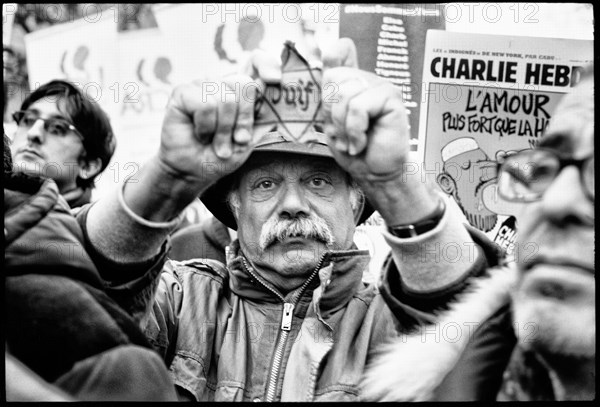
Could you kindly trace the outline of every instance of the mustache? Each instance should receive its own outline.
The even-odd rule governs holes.
[[[321,218],[317,216],[302,216],[289,219],[271,218],[264,224],[261,230],[261,234],[259,240],[259,248],[263,251],[272,244],[292,237],[300,237],[308,239],[315,239],[323,242],[328,246],[332,245],[334,241],[333,235],[327,223]]]

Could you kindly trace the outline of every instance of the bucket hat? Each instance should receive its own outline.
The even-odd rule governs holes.
[[[299,53],[292,42],[285,42],[282,54],[282,74],[280,83],[267,83],[262,94],[258,96],[255,106],[253,131],[255,136],[260,135],[248,159],[257,155],[267,155],[274,158],[280,155],[289,154],[335,159],[327,143],[327,136],[323,131],[323,122],[321,106],[321,80],[322,72],[320,68],[311,66]],[[228,203],[227,198],[239,170],[218,180],[201,194],[200,199],[209,211],[220,221],[230,228],[237,231],[237,224]],[[355,215],[355,223],[359,224],[366,220],[374,211],[372,206],[363,197],[359,209]]]

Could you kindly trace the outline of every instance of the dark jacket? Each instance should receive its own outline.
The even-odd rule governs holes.
[[[94,264],[84,248],[82,231],[65,200],[61,197],[53,180],[8,173],[4,178],[4,220],[5,254],[4,267],[6,328],[4,332],[8,351],[47,381],[53,381],[70,369],[76,362],[123,344],[135,344],[149,347],[147,340],[132,318],[120,308],[104,291],[103,283]]]
[[[173,260],[182,261],[197,258],[202,258],[213,259],[225,263],[225,253],[226,247],[232,242],[227,227],[213,216],[210,216],[200,223],[187,226],[173,233],[171,241],[172,247],[168,257]]]

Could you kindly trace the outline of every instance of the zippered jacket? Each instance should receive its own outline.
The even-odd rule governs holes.
[[[392,249],[380,278],[379,287],[362,281],[363,273],[368,269],[369,251],[354,250],[327,252],[302,287],[284,295],[255,272],[235,241],[229,248],[226,264],[213,260],[195,259],[179,262],[169,260],[161,267],[170,247],[168,239],[156,258],[146,263],[146,273],[133,272],[116,264],[101,269],[111,271],[106,284],[116,297],[129,302],[125,305],[144,327],[147,337],[167,363],[181,398],[202,401],[355,401],[361,399],[359,384],[365,368],[381,345],[418,326],[433,322],[436,313],[468,286],[471,277],[480,274],[497,260],[498,252],[493,244],[471,229],[477,255],[458,281],[426,293],[412,291],[404,286],[394,258],[405,257],[405,263],[416,262],[412,267],[449,269],[456,264],[411,257],[415,244],[434,243],[438,236],[463,224],[444,215],[438,228],[415,239],[400,239],[384,234]],[[110,261],[95,253],[96,262],[105,263]],[[85,226],[86,208],[80,214],[80,223]]]

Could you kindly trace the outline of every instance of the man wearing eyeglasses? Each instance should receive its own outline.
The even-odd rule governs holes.
[[[499,168],[498,179],[499,194],[506,200],[527,203],[518,218],[519,231],[515,266],[491,270],[489,279],[476,279],[476,289],[454,305],[454,309],[440,318],[436,328],[438,333],[448,333],[446,340],[434,341],[434,335],[417,335],[403,340],[377,362],[363,385],[369,399],[410,401],[421,400],[591,400],[595,398],[595,301],[594,228],[595,224],[594,149],[594,87],[593,66],[582,74],[581,82],[561,101],[538,148],[519,152],[506,158]],[[435,361],[435,365],[427,364],[424,358]]]
[[[106,168],[115,149],[115,138],[108,118],[101,108],[88,98],[72,84],[59,80],[54,80],[37,89],[22,102],[21,109],[13,114],[17,127],[11,146],[15,171],[51,178],[55,181],[61,194],[67,201],[71,208],[79,207],[90,201],[95,178]]]
[[[6,317],[4,323],[6,380],[4,398],[9,401],[125,401],[175,401],[175,393],[164,363],[150,347],[136,323],[109,296],[100,279],[98,268],[103,265],[93,263],[83,240],[83,232],[60,193],[56,181],[39,175],[48,175],[40,170],[52,160],[80,157],[84,167],[86,151],[97,151],[96,139],[73,142],[73,133],[81,134],[77,128],[62,117],[72,117],[83,122],[96,114],[92,124],[104,121],[108,125],[85,131],[88,137],[97,136],[106,142],[112,138],[110,130],[106,117],[100,109],[82,99],[81,94],[68,83],[56,81],[41,88],[23,104],[26,110],[14,113],[19,127],[17,141],[21,171],[14,172],[10,140],[4,133],[4,259],[3,276]],[[100,148],[100,153],[108,153],[107,161],[113,151]]]

